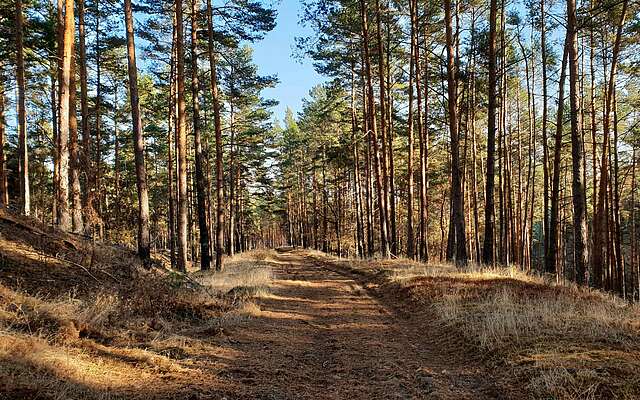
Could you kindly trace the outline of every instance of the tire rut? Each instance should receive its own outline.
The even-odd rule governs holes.
[[[447,333],[431,327],[427,320],[420,325],[404,318],[366,287],[366,279],[332,265],[307,257],[304,252],[293,251],[277,255],[274,270],[273,294],[259,301],[260,314],[233,334],[238,343],[233,345],[239,357],[229,360],[228,370],[236,372],[224,376],[238,389],[231,397],[264,399],[507,399],[498,383],[492,381],[487,370],[476,360],[455,349],[442,347],[442,342],[435,340],[433,336]]]

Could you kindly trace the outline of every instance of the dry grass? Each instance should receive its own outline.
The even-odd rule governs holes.
[[[333,259],[332,262],[357,274],[363,274],[381,284],[381,290],[405,299],[415,318],[424,318],[425,323],[438,323],[448,332],[455,331],[472,353],[477,353],[507,377],[513,376],[530,390],[534,398],[573,400],[584,399],[640,399],[640,322],[640,305],[631,305],[616,297],[601,292],[548,281],[541,277],[527,274],[515,268],[483,268],[475,265],[461,271],[451,264],[434,264],[426,265],[405,259],[393,260],[344,261]]]
[[[223,386],[212,377],[223,365],[212,361],[211,356],[227,351],[216,340],[224,341],[228,331],[261,312],[252,299],[267,293],[271,277],[268,252],[254,252],[227,259],[224,272],[191,273],[187,276],[160,268],[144,269],[133,253],[123,248],[96,244],[59,232],[30,220],[12,216],[0,211],[0,365],[0,399],[66,399],[173,398],[186,396],[190,393],[213,393]]]
[[[195,273],[194,277],[197,282],[208,287],[216,294],[226,294],[233,295],[235,289],[235,294],[242,297],[246,297],[239,288],[244,288],[244,291],[250,293],[252,297],[266,294],[272,279],[271,262],[273,256],[269,251],[263,250],[255,250],[250,252],[239,254],[229,259],[225,260],[225,269],[221,272]]]
[[[628,306],[622,302],[602,296],[590,296],[578,290],[561,288],[550,293],[526,293],[529,288],[521,288],[504,286],[497,290],[488,290],[487,294],[471,293],[463,288],[447,293],[433,303],[439,312],[442,321],[448,324],[464,326],[468,336],[476,342],[483,350],[492,351],[508,345],[524,345],[547,338],[570,339],[591,342],[632,345],[637,338],[638,333],[634,326],[640,316],[637,307]]]

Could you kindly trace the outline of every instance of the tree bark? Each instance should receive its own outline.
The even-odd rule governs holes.
[[[178,130],[176,143],[177,145],[178,169],[178,207],[177,262],[177,266],[179,270],[186,272],[188,247],[188,195],[187,172],[187,150],[186,127],[185,79],[184,54],[184,28],[183,19],[182,0],[175,0],[175,12],[177,24],[176,35],[177,79],[177,122]]]
[[[430,247],[429,236],[430,196],[429,192],[430,184],[427,172],[429,167],[430,151],[430,132],[429,128],[430,120],[430,65],[429,50],[430,46],[429,37],[428,26],[425,22],[423,25],[423,45],[425,46],[423,72],[422,76],[423,82],[423,101],[424,109],[422,113],[419,99],[420,95],[420,89],[418,85],[420,75],[419,71],[420,59],[418,52],[419,44],[419,34],[416,32],[416,79],[417,105],[418,117],[421,121],[418,125],[421,141],[421,148],[420,152],[421,164],[421,204],[422,202],[421,214],[422,226],[420,227],[422,239],[420,243],[420,251],[423,262],[428,262],[430,258],[429,251]],[[416,13],[419,8],[416,4]]]
[[[619,179],[620,175],[619,164],[618,143],[619,139],[617,105],[617,91],[614,85],[612,103],[613,121],[613,184],[611,187],[612,196],[613,226],[614,228],[612,233],[613,239],[613,245],[615,253],[615,263],[617,274],[617,289],[619,294],[626,299],[626,267],[622,250],[622,240],[620,206],[620,184]]]
[[[113,209],[111,217],[115,226],[119,226],[121,220],[121,216],[123,204],[120,194],[121,186],[120,187],[121,179],[121,171],[122,157],[120,143],[119,128],[118,107],[117,109],[119,89],[118,87],[114,87],[114,112],[113,116],[114,134],[114,187],[115,197],[112,204]]]
[[[490,0],[490,14],[489,21],[490,25],[489,38],[488,99],[487,149],[485,211],[485,229],[482,259],[483,263],[493,265],[495,262],[495,255],[494,251],[495,245],[494,189],[495,181],[495,146],[496,128],[497,68],[496,41],[497,21],[497,0]]]
[[[167,157],[168,183],[169,213],[168,217],[169,229],[169,247],[171,268],[177,268],[176,251],[176,234],[175,207],[176,199],[174,187],[174,180],[175,176],[174,167],[175,134],[177,130],[176,125],[176,81],[175,77],[176,73],[176,24],[175,13],[173,17],[172,36],[172,44],[170,62],[170,80],[169,111],[168,115],[169,119],[169,123],[167,135]]]
[[[375,179],[378,198],[378,203],[380,210],[380,224],[381,252],[384,257],[390,257],[390,249],[388,240],[387,217],[385,211],[385,200],[384,185],[387,185],[383,180],[382,163],[379,146],[376,126],[374,96],[371,71],[369,50],[368,46],[369,42],[366,0],[360,0],[360,10],[362,26],[364,63],[367,92],[367,101],[369,122],[370,140],[374,151]]]
[[[364,258],[365,253],[363,220],[361,187],[360,184],[360,167],[358,143],[360,139],[357,133],[356,95],[355,64],[355,59],[351,64],[350,110],[351,114],[351,146],[354,166],[353,171],[354,198],[356,230],[355,234],[357,257]]]
[[[590,126],[592,146],[592,183],[593,187],[592,200],[592,208],[595,214],[597,208],[598,190],[597,171],[598,173],[597,141],[596,139],[597,129],[595,103],[595,94],[596,90],[595,77],[595,39],[594,28],[592,27],[589,33],[589,42],[590,52],[589,56],[590,78]],[[594,0],[590,0],[590,18],[594,18]]]
[[[376,37],[378,56],[378,71],[379,91],[380,113],[380,127],[381,157],[380,157],[383,188],[383,202],[380,206],[381,210],[384,214],[387,228],[387,240],[389,244],[389,254],[395,253],[396,245],[392,239],[395,235],[391,232],[390,215],[390,209],[389,178],[387,156],[388,152],[387,145],[387,137],[390,133],[387,130],[387,93],[385,82],[384,53],[384,47],[382,37],[382,29],[380,4],[379,0],[375,0],[376,14]]]
[[[133,128],[136,177],[136,184],[138,195],[138,256],[147,264],[150,260],[149,206],[149,202],[144,154],[144,139],[142,129],[137,80],[137,73],[133,18],[131,0],[124,0],[124,6],[126,25],[128,65],[129,87],[131,108]]]
[[[235,183],[235,111],[233,101],[229,98],[229,129],[230,133],[229,150],[229,163],[228,167],[229,173],[229,193],[228,200],[229,206],[228,229],[228,246],[227,248],[229,257],[234,255],[235,221],[236,217],[235,214],[234,199],[236,190]],[[232,77],[231,88],[232,92],[234,89],[234,83]],[[231,66],[231,75],[233,75],[233,66]]]
[[[16,52],[16,81],[18,89],[18,113],[17,117],[18,127],[18,149],[19,171],[20,203],[20,211],[25,215],[30,215],[29,165],[28,154],[26,121],[25,80],[25,68],[23,38],[23,26],[24,22],[23,9],[23,4],[22,0],[16,0],[16,24],[15,28]]]
[[[608,217],[607,211],[611,208],[606,206],[606,202],[607,192],[609,188],[609,158],[610,116],[612,107],[616,76],[618,56],[619,55],[622,31],[626,17],[627,5],[628,1],[624,0],[622,6],[622,12],[619,23],[617,27],[610,68],[607,88],[605,90],[605,106],[603,120],[603,140],[601,164],[600,172],[601,174],[598,197],[597,209],[594,216],[593,273],[593,285],[598,288],[602,288],[603,265],[607,264],[605,257],[609,231],[607,227]]]
[[[57,0],[56,5],[56,46],[55,79],[56,85],[51,84],[53,92],[57,95],[54,107],[59,116],[61,111],[62,101],[62,93],[64,50],[64,31],[65,25],[64,14],[65,0]],[[60,180],[60,151],[61,147],[60,140],[61,118],[53,120],[56,125],[53,131],[53,162],[52,181],[53,185],[52,214],[52,223],[56,225],[59,223]]]
[[[453,34],[451,12],[451,0],[445,0],[444,4],[445,10],[446,43],[447,51],[447,70],[449,127],[451,140],[451,201],[452,205],[451,222],[454,228],[455,244],[455,253],[454,257],[457,264],[466,264],[468,256],[466,246],[466,239],[464,215],[464,199],[462,191],[461,172],[459,156],[459,138],[458,133],[456,69],[454,59]]]
[[[81,167],[79,146],[78,139],[78,130],[76,102],[76,90],[75,67],[75,46],[72,44],[72,55],[70,79],[69,116],[69,132],[70,168],[69,177],[70,181],[72,209],[71,213],[72,225],[72,229],[74,233],[80,233],[84,230],[80,176]]]
[[[414,189],[414,169],[413,162],[414,144],[413,97],[413,91],[415,68],[414,54],[415,52],[417,27],[416,24],[416,7],[415,0],[409,0],[410,18],[411,23],[410,54],[409,83],[408,92],[409,97],[408,114],[408,149],[407,172],[407,237],[407,257],[412,260],[415,255],[415,251],[413,217]]]
[[[95,153],[94,172],[92,175],[93,181],[93,186],[90,190],[90,207],[96,210],[98,215],[102,214],[101,170],[102,166],[102,112],[102,83],[101,79],[102,71],[102,58],[100,22],[100,2],[96,0],[95,5],[96,31],[95,45],[96,69],[96,89],[95,112],[95,144],[94,149]],[[103,233],[99,232],[100,236]]]
[[[412,0],[414,3],[414,20],[412,24],[415,26],[414,39],[414,59],[417,114],[416,119],[416,126],[419,139],[419,160],[420,174],[419,197],[419,220],[418,229],[419,243],[418,254],[421,261],[427,262],[429,257],[428,224],[428,183],[427,172],[429,140],[428,129],[428,115],[429,101],[428,97],[429,55],[425,52],[424,59],[423,72],[422,76],[424,80],[424,97],[421,84],[420,45],[419,37],[420,33],[420,27],[418,21],[418,1]],[[424,41],[425,48],[427,45],[426,41],[427,37],[425,26]],[[422,110],[423,96],[424,98],[424,114]]]
[[[200,120],[199,89],[197,43],[198,20],[199,4],[197,0],[191,0],[191,61],[192,77],[191,88],[192,92],[193,120],[195,155],[195,166],[198,215],[198,223],[200,235],[200,261],[202,270],[210,270],[211,263],[209,229],[209,222],[207,216],[208,202],[207,189],[208,185],[204,168],[205,166],[205,157],[202,144]]]
[[[588,283],[588,252],[587,243],[588,239],[586,215],[586,202],[583,178],[583,154],[582,135],[580,131],[580,106],[578,88],[579,73],[578,66],[577,33],[578,29],[577,25],[576,6],[575,0],[567,0],[567,14],[568,20],[567,29],[569,53],[569,78],[570,94],[571,124],[572,158],[572,168],[573,172],[572,185],[572,193],[574,213],[573,217],[574,239],[574,259],[576,274],[576,283],[581,284]]]
[[[65,10],[64,23],[63,41],[57,45],[62,46],[62,67],[60,85],[60,111],[59,122],[60,126],[58,134],[58,147],[59,167],[58,186],[57,223],[59,228],[64,231],[70,231],[72,227],[71,216],[69,210],[69,148],[70,126],[70,90],[71,68],[75,25],[73,0],[65,0],[64,6]],[[63,10],[58,9],[59,13]]]
[[[208,39],[208,46],[210,66],[210,73],[211,77],[210,81],[213,104],[216,145],[216,223],[215,244],[216,260],[215,267],[219,272],[223,267],[222,262],[223,240],[223,214],[224,210],[223,203],[223,169],[222,164],[223,160],[222,141],[222,130],[220,114],[220,104],[218,92],[216,65],[216,58],[213,46],[214,42],[213,29],[213,12],[211,4],[211,0],[207,0]]]
[[[473,240],[475,247],[475,260],[477,263],[481,262],[481,253],[480,236],[479,209],[477,177],[477,160],[478,156],[475,112],[476,104],[476,56],[475,45],[472,44],[472,48],[470,60],[471,67],[470,86],[470,104],[468,112],[471,118],[470,127],[472,139],[472,190],[473,210],[474,232]],[[476,34],[476,30],[475,26],[476,18],[475,9],[472,10],[471,42],[475,44]]]
[[[547,81],[547,51],[546,47],[545,0],[540,0],[540,27],[541,47],[542,69],[542,87],[543,91],[542,96],[543,101],[542,120],[542,134],[543,156],[543,195],[544,219],[543,223],[545,259],[544,268],[545,272],[550,273],[555,273],[555,258],[545,256],[549,253],[550,234],[549,207],[549,156],[547,130],[548,106]]]
[[[89,201],[91,194],[92,176],[93,172],[91,166],[91,138],[89,126],[89,118],[87,78],[87,66],[85,20],[85,11],[84,4],[85,0],[78,0],[78,32],[80,64],[80,72],[81,120],[82,142],[81,162],[84,185],[84,197],[83,199],[85,212],[85,216],[93,214],[88,208],[93,206],[91,201]]]
[[[557,250],[559,227],[560,178],[561,171],[560,166],[561,160],[562,146],[564,103],[564,89],[566,78],[566,67],[568,55],[568,41],[565,41],[559,81],[557,114],[556,117],[556,126],[553,167],[553,178],[551,196],[551,208],[548,241],[549,239],[548,248],[545,257],[545,270],[549,273],[557,273],[558,257]]]
[[[5,79],[3,75],[0,78],[0,208],[5,208],[9,206],[9,200],[7,182],[4,147],[6,142],[5,141],[6,126],[5,111],[6,98],[5,93]]]

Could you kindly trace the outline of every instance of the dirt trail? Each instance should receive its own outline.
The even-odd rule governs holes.
[[[227,358],[227,367],[220,371],[219,377],[232,388],[233,397],[255,399],[499,399],[516,398],[503,392],[500,384],[490,377],[480,363],[453,346],[443,346],[442,335],[447,335],[426,323],[419,324],[398,315],[359,284],[353,276],[335,266],[321,263],[303,253],[294,251],[279,254],[274,264],[274,280],[271,296],[259,301],[260,315],[233,333],[230,345],[235,356]]]

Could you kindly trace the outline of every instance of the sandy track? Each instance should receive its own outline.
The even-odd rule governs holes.
[[[274,263],[274,280],[271,297],[259,300],[260,315],[235,331],[228,346],[234,355],[226,360],[227,366],[217,376],[226,382],[230,398],[267,399],[494,399],[521,398],[506,394],[500,383],[491,377],[481,363],[461,350],[447,345],[442,336],[447,334],[425,321],[418,322],[400,316],[357,282],[357,278],[333,265],[320,263],[303,252],[280,253]]]

